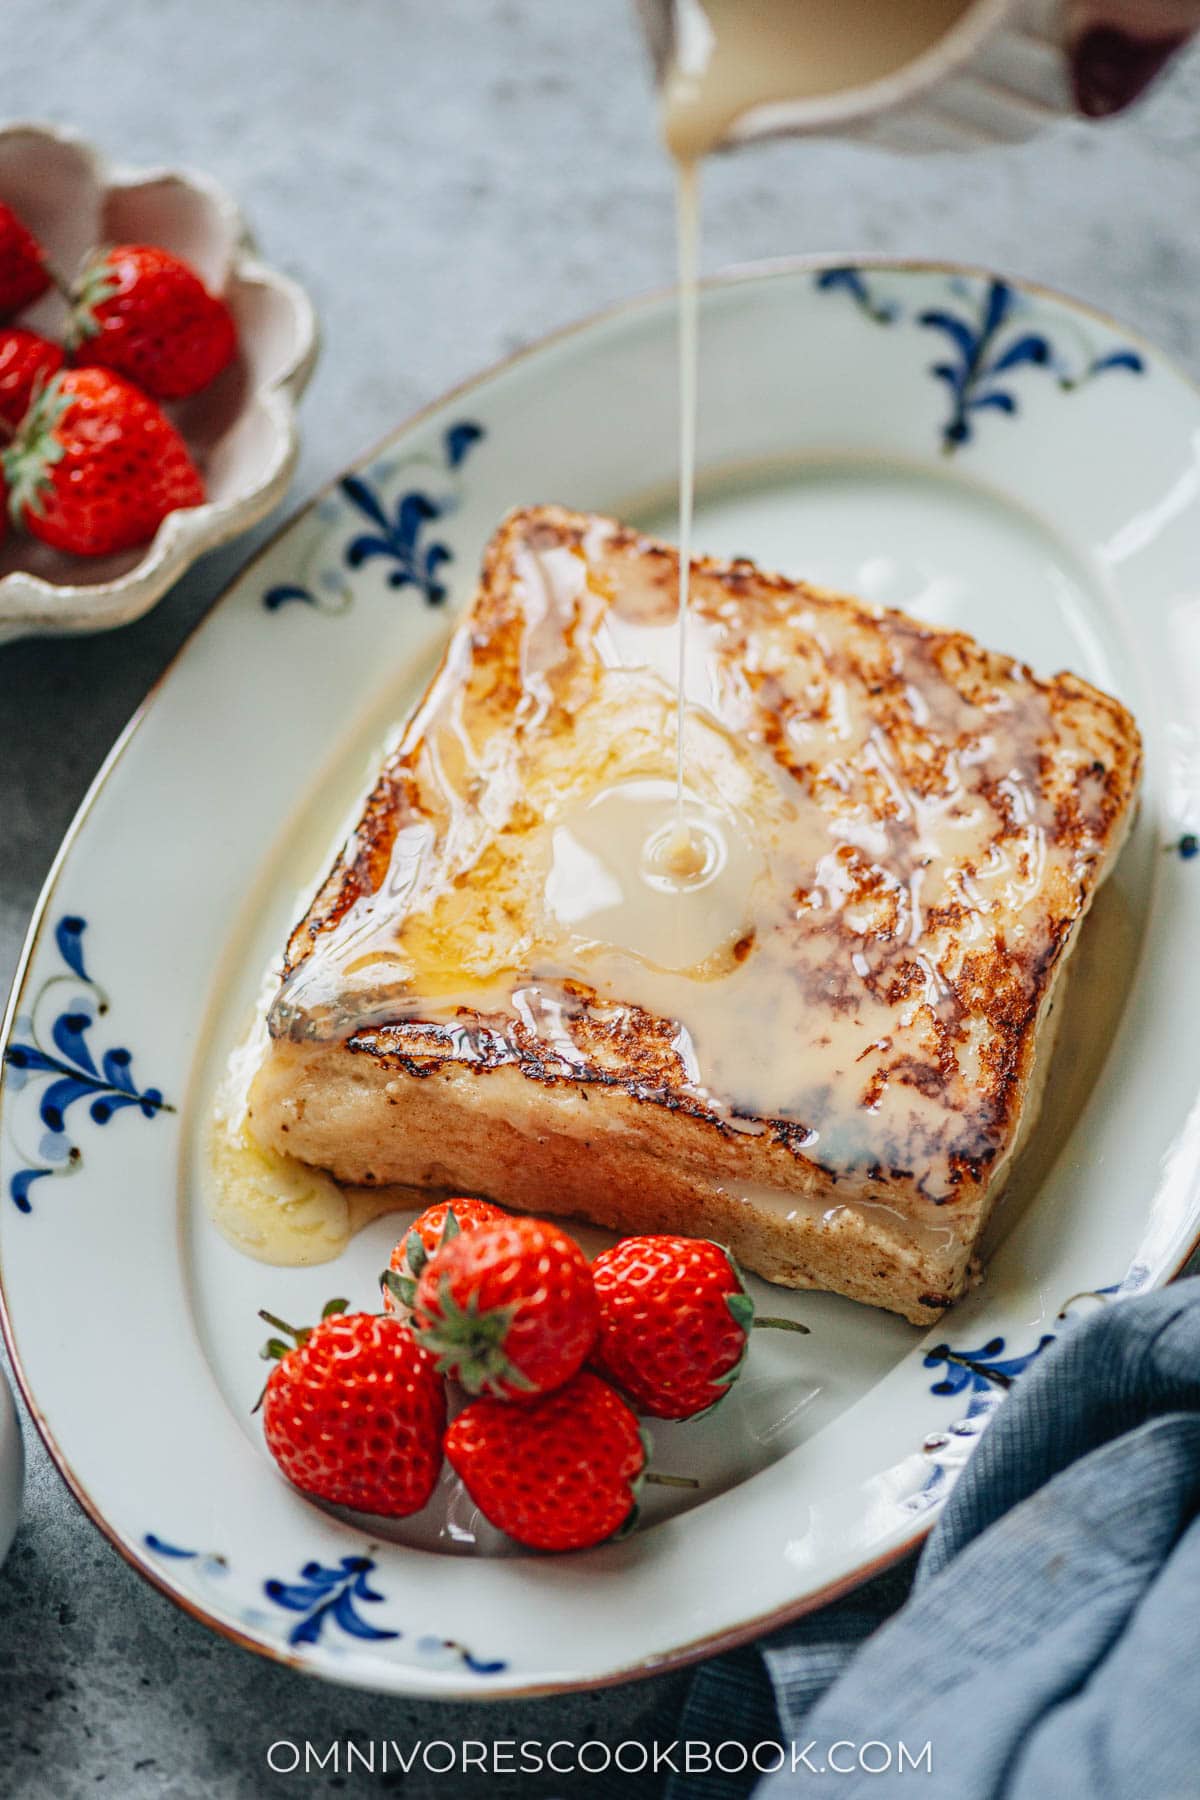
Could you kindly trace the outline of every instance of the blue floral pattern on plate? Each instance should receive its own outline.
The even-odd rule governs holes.
[[[343,570],[354,572],[371,562],[387,565],[386,582],[390,588],[416,587],[428,605],[441,606],[448,592],[441,573],[454,557],[453,549],[442,537],[430,537],[430,526],[452,514],[461,496],[455,481],[439,485],[439,492],[430,492],[432,484],[402,485],[394,495],[388,492],[398,475],[411,476],[418,459],[407,459],[401,464],[380,463],[365,473],[349,473],[340,480],[334,495],[316,509],[323,525],[348,524],[351,531],[341,550],[339,566],[322,566],[310,582],[286,582],[269,587],[261,597],[266,610],[274,612],[290,602],[300,602],[324,611],[343,611],[352,601],[352,591]],[[441,451],[446,474],[454,478],[472,449],[485,435],[484,427],[473,420],[459,420],[443,432]]]
[[[947,1428],[927,1435],[922,1448],[932,1462],[919,1489],[904,1502],[907,1510],[921,1513],[943,1499],[964,1465],[987,1423],[1011,1387],[1056,1339],[1057,1332],[1042,1333],[1034,1346],[1022,1352],[1008,1351],[1003,1336],[993,1336],[976,1349],[955,1349],[945,1342],[934,1346],[923,1355],[924,1368],[944,1371],[930,1386],[930,1393],[938,1398],[968,1395],[967,1411]],[[1058,1310],[1056,1323],[1067,1325],[1079,1303],[1090,1300],[1102,1305],[1114,1298],[1139,1291],[1146,1284],[1147,1272],[1143,1265],[1134,1263],[1122,1283],[1071,1295]]]
[[[955,1351],[946,1344],[937,1345],[924,1356],[924,1367],[931,1369],[944,1366],[946,1373],[929,1388],[933,1395],[957,1395],[965,1391],[972,1393],[987,1393],[993,1385],[1003,1390],[1009,1389],[1014,1382],[1054,1339],[1054,1334],[1043,1334],[1034,1348],[1018,1355],[1005,1356],[1005,1338],[995,1336],[977,1350]]]
[[[842,266],[819,271],[815,279],[818,290],[826,292],[842,292],[850,297],[867,318],[878,324],[889,325],[899,318],[901,310],[896,301],[883,302],[875,296],[863,271],[855,266]]]
[[[297,1577],[286,1581],[272,1577],[262,1582],[262,1591],[275,1607],[296,1618],[288,1627],[286,1641],[293,1648],[326,1644],[325,1633],[327,1626],[345,1638],[376,1643],[405,1638],[403,1631],[377,1624],[362,1615],[361,1607],[385,1604],[385,1597],[370,1582],[378,1566],[373,1557],[362,1552],[343,1556],[331,1567],[313,1559],[303,1565]],[[502,1673],[509,1666],[504,1660],[479,1658],[457,1641],[427,1634],[411,1641],[415,1657],[420,1663],[463,1667],[482,1677]],[[226,1576],[230,1569],[225,1557],[176,1544],[150,1531],[141,1539],[145,1548],[168,1562],[194,1565],[204,1580]],[[242,1623],[262,1626],[270,1617],[252,1606],[237,1613]]]
[[[378,1627],[363,1619],[356,1603],[377,1604],[385,1597],[369,1585],[368,1578],[375,1566],[373,1559],[361,1555],[344,1556],[333,1569],[313,1560],[303,1566],[298,1579],[288,1582],[269,1578],[264,1584],[265,1595],[277,1605],[300,1616],[287,1634],[290,1645],[317,1644],[327,1622],[336,1625],[343,1633],[366,1641],[381,1641],[398,1637],[397,1631]]]
[[[53,935],[66,972],[49,977],[42,985],[31,1013],[17,1018],[4,1058],[8,1091],[17,1092],[32,1080],[44,1080],[36,1112],[41,1132],[35,1153],[22,1156],[25,1163],[9,1180],[10,1197],[21,1212],[32,1211],[31,1188],[40,1179],[74,1172],[82,1164],[82,1152],[66,1129],[68,1114],[81,1102],[87,1102],[87,1114],[96,1126],[106,1125],[120,1110],[135,1107],[147,1118],[173,1110],[157,1087],[139,1088],[134,1078],[131,1052],[120,1045],[96,1055],[88,1035],[108,1009],[107,997],[85,968],[83,949],[86,920],[71,914],[60,917]],[[60,985],[65,987],[65,1000],[50,1025],[49,1042],[42,1041],[36,1021],[46,995]]]
[[[1056,378],[1060,389],[1067,393],[1112,370],[1142,375],[1147,369],[1141,353],[1125,345],[1099,354],[1086,348],[1081,361],[1072,361],[1037,319],[1036,302],[1007,282],[995,278],[979,280],[947,276],[945,303],[916,312],[913,322],[921,329],[936,331],[946,341],[947,351],[928,371],[948,389],[949,409],[941,430],[943,450],[950,455],[973,439],[982,414],[1015,416],[1020,409],[1014,381],[1027,369],[1042,369]],[[847,294],[866,318],[879,325],[893,326],[906,317],[900,302],[884,296],[864,269],[848,266],[819,271],[815,278],[819,291]]]

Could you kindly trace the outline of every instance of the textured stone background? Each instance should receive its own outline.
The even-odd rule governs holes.
[[[214,0],[6,0],[0,117],[45,117],[77,126],[118,157],[207,168],[239,195],[269,257],[309,286],[324,323],[324,354],[304,409],[305,445],[293,499],[303,498],[388,427],[449,385],[555,326],[672,277],[671,194],[625,0]],[[26,1422],[30,1469],[24,1524],[0,1580],[0,1791],[16,1800],[74,1800],[84,1795],[254,1800],[267,1793],[396,1791],[375,1778],[274,1780],[265,1773],[264,1748],[278,1736],[630,1736],[649,1730],[649,1711],[680,1694],[684,1678],[489,1710],[388,1701],[321,1686],[245,1655],[186,1618],[130,1571],[73,1507]],[[744,153],[713,169],[707,185],[706,266],[808,250],[883,250],[968,259],[1058,284],[1124,316],[1200,373],[1200,57],[1189,58],[1135,116],[1102,130],[1068,126],[1038,144],[967,161],[904,162],[840,146],[783,144]],[[197,566],[146,620],[110,636],[0,648],[0,990],[8,983],[31,908],[62,832],[116,732],[249,549],[245,542]],[[472,1796],[470,1783],[408,1781],[405,1795]],[[537,1795],[556,1788],[508,1781],[508,1792]]]

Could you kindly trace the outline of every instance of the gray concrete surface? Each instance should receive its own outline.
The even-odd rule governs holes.
[[[208,0],[7,0],[0,60],[0,115],[68,121],[129,161],[187,162],[212,171],[240,196],[269,255],[310,287],[324,322],[324,355],[304,410],[305,446],[293,498],[298,502],[381,432],[450,384],[557,325],[671,278],[671,195],[625,0]],[[390,1702],[325,1687],[253,1659],[211,1635],[141,1583],[73,1508],[26,1421],[30,1466],[25,1522],[0,1580],[0,1793],[18,1800],[75,1800],[84,1795],[244,1800],[270,1793],[401,1791],[415,1800],[485,1791],[457,1781],[269,1777],[264,1750],[277,1737],[635,1736],[680,1695],[683,1679],[487,1710]],[[1137,115],[1102,131],[1070,126],[1038,144],[965,162],[902,163],[852,148],[787,144],[747,152],[711,171],[703,257],[708,267],[805,250],[872,249],[965,258],[1056,283],[1122,315],[1200,372],[1200,58],[1190,57]],[[251,547],[245,542],[208,558],[137,626],[92,640],[30,642],[0,650],[0,990],[8,983],[31,908],[60,837],[112,738]],[[490,1791],[554,1794],[554,1783],[505,1781]]]

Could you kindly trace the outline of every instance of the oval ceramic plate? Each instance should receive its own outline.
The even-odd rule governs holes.
[[[247,1260],[220,1237],[206,1215],[203,1129],[215,1073],[394,725],[420,692],[495,524],[513,504],[554,500],[669,530],[676,435],[673,301],[656,298],[562,335],[435,405],[300,515],[246,571],[199,631],[108,762],[52,871],[14,993],[4,1082],[1,1244],[9,1345],[34,1416],[74,1493],[124,1555],[182,1605],[244,1644],[328,1677],[391,1691],[484,1696],[608,1682],[727,1646],[850,1587],[926,1531],[1005,1387],[1080,1311],[1171,1277],[1200,1231],[1199,861],[1200,403],[1193,387],[1133,336],[1067,302],[968,271],[882,265],[756,270],[711,284],[704,295],[698,546],[775,566],[967,629],[1045,672],[1071,667],[1130,703],[1147,737],[1147,783],[1138,827],[1083,936],[1040,1127],[1001,1210],[987,1282],[928,1333],[830,1295],[769,1295],[812,1328],[754,1343],[746,1375],[712,1418],[656,1432],[657,1466],[701,1477],[701,1489],[624,1541],[564,1559],[502,1553],[449,1477],[423,1516],[393,1530],[321,1511],[277,1477],[250,1411],[262,1377],[258,1307],[304,1321],[334,1294],[369,1307],[398,1220],[377,1220],[331,1265],[289,1271]]]

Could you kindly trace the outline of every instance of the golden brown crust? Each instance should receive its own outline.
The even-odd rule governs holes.
[[[620,1233],[665,1232],[708,1237],[727,1245],[742,1265],[783,1286],[832,1290],[900,1313],[915,1324],[929,1324],[974,1278],[969,1246],[943,1230],[933,1206],[912,1224],[884,1206],[839,1199],[816,1173],[791,1164],[786,1149],[734,1134],[715,1139],[711,1120],[643,1109],[632,1120],[629,1100],[614,1089],[553,1081],[551,1106],[529,1101],[530,1072],[504,1065],[470,1073],[452,1062],[434,1066],[332,1054],[322,1045],[277,1043],[255,1083],[249,1117],[252,1130],[285,1154],[298,1151],[355,1187],[386,1186],[398,1181],[433,1194],[469,1191],[541,1215],[590,1220]],[[746,1203],[740,1189],[781,1171],[804,1181],[783,1206]]]

